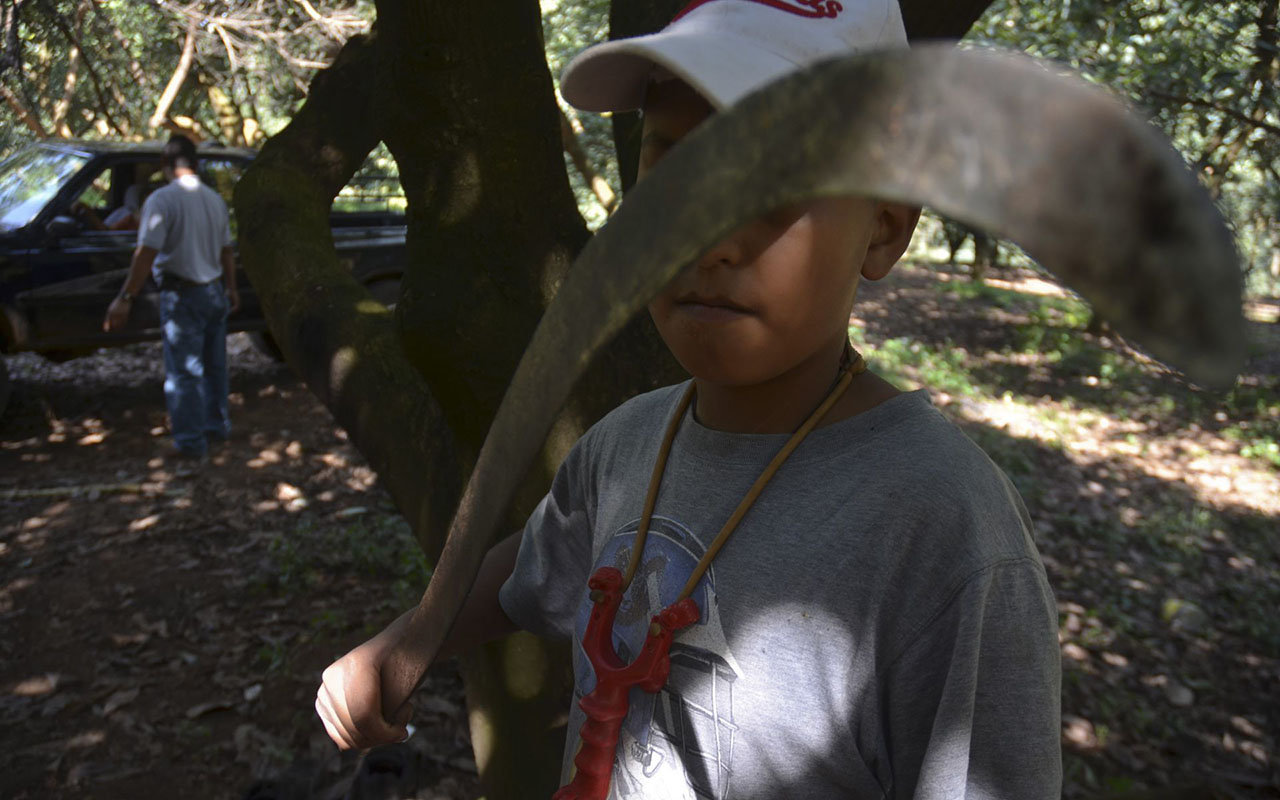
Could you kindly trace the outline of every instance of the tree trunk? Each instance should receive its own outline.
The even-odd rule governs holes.
[[[329,209],[333,198],[378,141],[376,108],[368,88],[377,73],[375,37],[355,37],[347,44],[332,67],[316,76],[307,102],[283,132],[269,139],[235,191],[240,253],[282,352],[348,433],[377,472],[429,552],[436,552],[461,486],[453,439],[437,401],[399,348],[390,312],[367,303],[367,293],[338,262],[329,227]]]
[[[79,74],[80,58],[80,49],[74,42],[70,47],[67,69],[65,75],[62,96],[53,106],[51,126],[58,135],[65,138],[71,138],[73,134],[66,120],[71,107]]]
[[[349,43],[333,67],[317,76],[306,104],[286,130],[269,141],[236,190],[241,253],[282,350],[376,469],[431,558],[438,554],[459,490],[531,331],[587,234],[573,200],[561,156],[558,114],[541,46],[537,3],[508,4],[502,12],[445,4],[385,3],[372,36]],[[525,636],[464,658],[478,763],[490,798],[551,793],[557,783],[564,730],[552,724],[566,710],[567,649]],[[380,137],[397,158],[409,206],[408,264],[395,317],[363,308],[364,292],[338,265],[328,228],[328,204]],[[646,319],[620,337],[615,354],[588,373],[512,517],[514,524],[532,509],[566,450],[591,422],[622,399],[675,376]],[[529,664],[541,664],[538,680],[529,682]]]
[[[12,91],[7,83],[0,82],[0,94],[16,115],[37,138],[48,138],[48,133],[35,113],[23,103],[21,99]]]
[[[153,130],[158,129],[166,118],[181,86],[185,80],[194,56],[197,25],[195,17],[189,21],[179,61],[164,90],[151,117],[148,122],[148,127]]]
[[[966,33],[991,4],[991,0],[899,0],[907,33],[912,41],[931,39],[958,39]]]
[[[983,232],[976,230],[972,232],[974,243],[974,260],[972,277],[975,282],[982,283],[987,273],[997,265],[998,257],[998,240]]]
[[[582,132],[582,126],[561,110],[560,116],[562,141],[565,152],[569,155],[579,174],[590,189],[606,213],[611,213],[616,206],[617,198],[612,189],[591,163],[589,156],[578,137]]]

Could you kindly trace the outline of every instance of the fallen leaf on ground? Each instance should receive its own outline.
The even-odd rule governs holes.
[[[134,688],[119,690],[110,695],[104,704],[102,710],[102,716],[109,716],[120,708],[135,700],[141,691],[138,687]]]
[[[57,673],[46,673],[46,674],[28,679],[21,682],[13,689],[12,694],[25,697],[35,697],[49,694],[56,690],[61,678]]]
[[[233,704],[226,701],[213,701],[194,705],[187,709],[185,716],[189,719],[195,719],[205,714],[218,710],[226,710],[231,708]]]

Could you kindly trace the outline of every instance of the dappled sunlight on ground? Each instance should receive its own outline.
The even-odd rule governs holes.
[[[1273,466],[1240,456],[1238,444],[1202,430],[1174,435],[1152,434],[1141,421],[1123,420],[1089,409],[1065,408],[1060,404],[1010,396],[998,401],[961,399],[948,404],[959,419],[987,424],[1018,438],[1033,439],[1063,450],[1077,465],[1096,464],[1101,460],[1116,461],[1118,465],[1163,481],[1179,481],[1195,489],[1196,499],[1208,505],[1236,506],[1280,518],[1280,476]]]
[[[29,356],[10,357],[16,391],[0,437],[0,798],[146,797],[158,787],[180,787],[187,800],[239,797],[253,780],[275,774],[301,759],[310,765],[306,778],[330,786],[354,770],[354,757],[338,755],[310,709],[321,669],[417,599],[427,578],[417,546],[361,457],[323,409],[284,367],[254,354],[242,338],[232,337],[232,437],[201,466],[175,460],[167,440],[158,347],[144,344],[58,365]],[[450,665],[429,675],[415,746],[440,797],[475,797],[460,682]]]
[[[17,798],[140,797],[158,780],[181,786],[186,800],[233,796],[250,781],[309,757],[332,779],[348,768],[320,731],[310,707],[321,669],[418,599],[427,576],[419,552],[364,460],[311,395],[283,367],[263,361],[233,336],[233,437],[196,471],[173,460],[167,448],[158,348],[143,345],[56,366],[25,355],[11,360],[16,400],[0,437],[0,796]],[[1088,334],[1077,302],[1039,275],[1001,274],[980,289],[965,277],[909,267],[861,290],[857,337],[873,368],[905,386],[928,385],[937,404],[1004,468],[1026,500],[1058,603],[1063,671],[1063,735],[1068,799],[1199,780],[1227,798],[1275,798],[1280,789],[1280,542],[1280,459],[1268,445],[1280,436],[1280,405],[1270,327],[1256,328],[1251,374],[1226,398],[1198,392],[1113,338]],[[477,796],[460,683],[448,668],[430,675],[418,712],[420,746],[441,795],[456,798]]]
[[[1063,725],[1067,797],[1088,797],[1147,786],[1202,784],[1202,797],[1275,797],[1280,791],[1280,722],[1273,699],[1280,684],[1280,466],[1273,443],[1280,437],[1280,337],[1274,328],[1252,322],[1250,370],[1230,396],[1201,393],[1110,334],[1086,334],[1087,308],[1040,276],[1003,274],[979,287],[966,276],[911,266],[877,285],[865,285],[852,321],[854,338],[873,368],[907,388],[928,385],[936,402],[1010,475],[1026,502],[1058,602],[1064,678]]]

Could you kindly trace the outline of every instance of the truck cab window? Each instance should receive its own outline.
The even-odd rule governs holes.
[[[30,223],[68,179],[82,168],[89,160],[87,155],[38,146],[22,150],[0,163],[0,231],[20,228]]]
[[[136,230],[141,218],[141,207],[147,195],[163,183],[159,164],[151,162],[125,162],[111,165],[103,169],[72,204],[71,211],[89,231],[125,231]]]

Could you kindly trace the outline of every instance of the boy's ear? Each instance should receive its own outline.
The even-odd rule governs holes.
[[[861,271],[862,276],[869,280],[877,280],[886,276],[905,252],[921,214],[921,207],[892,202],[876,202],[875,209],[874,230]]]

